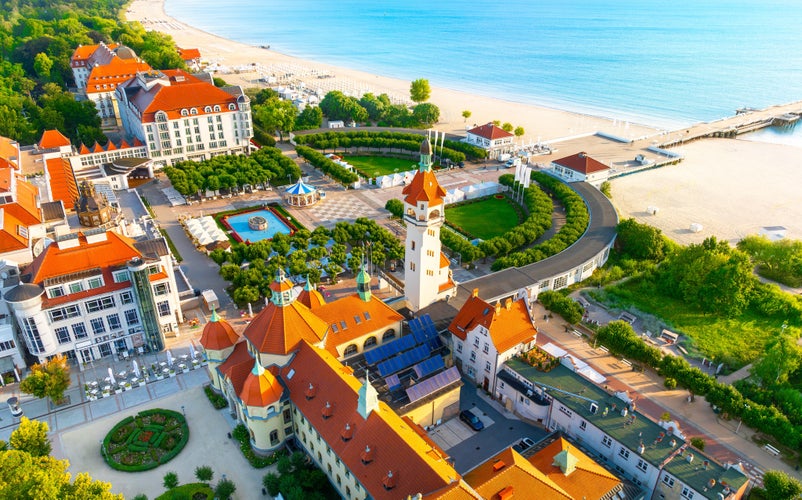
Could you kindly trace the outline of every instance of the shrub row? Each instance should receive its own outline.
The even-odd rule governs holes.
[[[485,256],[480,249],[472,244],[469,240],[462,236],[447,228],[443,228],[440,233],[440,240],[442,244],[453,252],[460,254],[462,263],[467,264]]]
[[[282,450],[277,451],[265,457],[257,455],[253,449],[250,442],[250,435],[246,425],[240,424],[235,427],[232,435],[240,444],[241,451],[252,467],[259,469],[276,463],[281,456],[286,453]]]
[[[563,317],[568,323],[575,324],[581,320],[584,314],[584,309],[581,304],[566,296],[559,292],[553,291],[545,291],[537,295],[538,301],[547,309],[556,313]]]
[[[326,157],[322,154],[309,147],[298,145],[296,148],[296,152],[314,167],[319,169],[326,174],[346,186],[355,182],[359,179],[357,174],[350,171]]]
[[[747,426],[772,436],[779,441],[797,450],[802,447],[802,427],[796,426],[774,406],[762,404],[746,397],[737,389],[731,385],[720,383],[713,377],[690,365],[685,359],[671,355],[664,355],[658,350],[649,346],[635,334],[630,325],[622,321],[614,321],[599,329],[597,340],[602,343],[613,353],[641,362],[657,370],[660,375],[674,380],[693,394],[705,396],[709,403],[721,409],[727,416],[741,419]]]
[[[318,149],[357,148],[398,149],[414,153],[419,151],[424,136],[412,133],[390,132],[353,131],[337,132],[331,131],[317,134],[301,135],[295,137],[296,144],[303,144]],[[466,144],[470,149],[463,146],[451,147],[456,144],[461,144],[453,141],[444,141],[450,145],[436,150],[441,157],[449,159],[454,162],[463,161],[467,158],[483,158],[487,153],[483,150]]]
[[[497,259],[490,268],[495,271],[514,266],[518,267],[523,266],[539,261],[563,251],[575,242],[584,234],[589,222],[589,216],[586,204],[579,194],[559,180],[541,172],[534,172],[531,177],[544,188],[550,190],[561,202],[565,208],[566,223],[554,236],[545,242],[518,252]]]
[[[210,385],[206,385],[204,388],[204,391],[208,399],[212,405],[216,409],[220,409],[224,408],[228,406],[228,402],[226,398],[222,395],[218,394],[212,390]]]

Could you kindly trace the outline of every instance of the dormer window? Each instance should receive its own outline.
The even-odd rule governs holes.
[[[221,107],[219,105],[215,105],[213,109],[214,109],[214,112],[219,112],[221,111]]]
[[[232,111],[236,110],[236,105],[232,103],[231,102],[228,106],[228,109]]]
[[[198,113],[198,112],[197,108],[194,108],[194,107],[190,109],[190,115],[197,115]]]
[[[182,117],[183,116],[188,116],[189,113],[187,109],[182,109],[180,113]]]
[[[329,401],[327,401],[322,411],[322,416],[324,420],[330,419],[333,414],[333,408]]]
[[[210,113],[212,112],[212,108],[211,106],[207,106],[204,108],[204,112],[206,113]]]
[[[396,479],[392,471],[388,471],[387,475],[384,478],[382,482],[384,488],[389,491],[393,489],[396,485]]]
[[[370,463],[374,460],[374,451],[369,447],[371,446],[366,446],[364,451],[361,453],[360,457],[363,464],[364,465],[366,465]]]
[[[305,392],[305,396],[307,400],[311,400],[315,397],[317,389],[311,382]]]
[[[353,427],[351,427],[349,423],[346,423],[345,427],[341,433],[341,438],[343,442],[347,442],[351,440],[353,437],[354,431]]]

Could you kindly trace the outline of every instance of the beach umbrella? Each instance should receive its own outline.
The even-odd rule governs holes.
[[[108,367],[108,372],[111,386],[112,385],[116,385],[116,380],[115,378],[111,367]]]
[[[136,360],[133,360],[133,371],[136,377],[139,378],[141,377],[141,373],[137,362]]]
[[[196,355],[196,352],[194,347],[194,343],[191,342],[189,346],[190,351],[190,355],[191,359],[195,359]]]
[[[170,350],[167,350],[166,353],[168,366],[171,367],[173,366],[173,361],[174,363],[173,357]]]

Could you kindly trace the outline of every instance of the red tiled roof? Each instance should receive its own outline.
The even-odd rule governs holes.
[[[12,188],[12,182],[14,178],[15,173],[13,168],[9,166],[10,167],[0,168],[0,191],[5,192],[11,192]]]
[[[465,341],[468,332],[474,329],[477,325],[481,325],[489,331],[494,345],[499,353],[504,352],[518,344],[529,341],[538,333],[533,325],[529,314],[525,299],[511,300],[497,308],[483,300],[476,295],[471,295],[452,321],[448,328],[449,332]]]
[[[74,208],[75,202],[79,196],[78,190],[71,164],[68,159],[59,157],[46,160],[45,167],[49,175],[50,183],[50,189],[52,194],[53,200],[62,200],[65,209],[69,210]]]
[[[124,264],[134,257],[141,257],[140,253],[133,245],[133,240],[127,237],[111,231],[106,231],[106,240],[88,244],[84,236],[79,236],[79,245],[71,248],[60,249],[57,244],[51,243],[32,263],[28,270],[32,276],[31,282],[38,284],[48,278],[61,276],[76,272],[94,268],[106,268]]]
[[[554,163],[586,175],[600,171],[608,170],[610,167],[590,157],[584,151],[576,154],[556,160],[553,160]]]
[[[28,239],[20,235],[18,230],[18,226],[24,226],[21,222],[6,210],[9,205],[0,206],[0,215],[2,215],[2,221],[3,225],[0,229],[0,253],[15,251],[24,249],[28,247]]]
[[[467,131],[467,133],[475,135],[489,140],[493,140],[515,136],[511,133],[506,131],[492,123],[476,127]]]
[[[405,422],[382,401],[364,420],[357,410],[359,390],[362,384],[338,361],[329,353],[302,341],[294,358],[280,373],[290,392],[290,398],[309,423],[323,438],[365,489],[368,495],[378,500],[389,499],[395,500],[419,493],[427,493],[442,489],[460,477],[447,461],[439,455],[435,457],[429,454],[432,448]],[[323,418],[322,410],[327,400],[335,410],[329,418]],[[353,437],[345,442],[341,437],[347,423],[353,430]],[[388,490],[382,485],[391,470],[395,487]],[[362,463],[362,455],[370,447],[374,458],[367,464]],[[312,383],[316,388],[316,396],[308,400],[304,393]]]
[[[564,438],[559,438],[529,458],[529,462],[542,472],[552,481],[575,498],[600,499],[614,497],[610,494],[621,482],[620,480],[577,448],[572,446]],[[576,460],[573,472],[565,474],[559,466],[555,465],[555,457],[562,452],[570,453]]]
[[[138,72],[150,71],[152,69],[150,65],[145,62],[134,59],[123,59],[116,57],[107,64],[95,66],[91,71],[86,84],[86,90],[87,94],[106,92],[113,92],[118,85],[135,77]]]
[[[101,46],[99,44],[92,45],[80,46],[76,49],[71,57],[71,61],[85,60],[92,56],[92,54]],[[117,48],[120,44],[112,43],[113,44],[106,45],[111,49]]]
[[[319,343],[325,336],[328,329],[328,324],[314,314],[304,305],[296,300],[285,306],[278,306],[271,301],[251,322],[246,328],[243,334],[259,353],[285,355],[295,350],[302,340],[306,340],[312,343]]]
[[[358,294],[353,294],[316,308],[313,312],[328,325],[337,324],[337,332],[332,328],[326,338],[326,349],[335,356],[339,356],[336,348],[377,330],[379,335],[383,334],[385,330],[395,325],[405,318],[375,296],[371,296],[368,302],[363,301]],[[369,315],[370,319],[365,319],[365,312]],[[341,322],[345,322],[346,328],[342,328]],[[358,324],[355,317],[359,318]]]
[[[3,205],[7,212],[12,214],[26,226],[40,224],[42,221],[41,213],[37,203],[38,188],[25,180],[19,175],[16,180],[16,202]]]
[[[259,365],[254,360],[254,367],[248,375],[243,383],[241,391],[238,393],[241,400],[246,406],[257,407],[266,407],[279,401],[283,392],[283,388],[272,372],[265,369]],[[274,365],[273,369],[278,370]]]
[[[11,167],[18,169],[19,167],[18,163],[19,159],[18,143],[12,139],[0,136],[0,158]]]
[[[186,49],[178,48],[179,54],[183,61],[188,61],[201,58],[200,50],[196,48],[192,48]]]
[[[405,186],[401,192],[407,196],[403,199],[407,204],[416,205],[420,201],[427,201],[430,207],[443,204],[442,197],[446,196],[446,192],[440,185],[433,171],[423,171],[425,172],[418,171],[409,185]]]
[[[254,360],[249,351],[246,342],[238,342],[235,346],[233,351],[228,357],[217,369],[220,374],[231,381],[234,390],[236,394],[240,394],[244,384],[254,364]]]
[[[469,472],[464,477],[465,481],[474,488],[479,495],[489,500],[502,500],[508,498],[536,498],[540,500],[574,500],[571,496],[511,448],[507,448]]]
[[[71,146],[70,140],[59,131],[55,129],[44,131],[38,145],[39,149],[46,149],[59,148],[63,146]]]
[[[213,320],[208,322],[204,327],[200,341],[201,345],[208,350],[222,350],[232,346],[239,341],[239,335],[233,329],[229,323],[213,314]]]
[[[305,287],[299,294],[296,300],[307,306],[311,310],[317,309],[319,307],[326,304],[326,303],[321,293],[315,289],[307,290]]]
[[[88,154],[92,153],[91,152],[85,144],[81,144],[81,146],[79,150],[79,154],[83,155]]]

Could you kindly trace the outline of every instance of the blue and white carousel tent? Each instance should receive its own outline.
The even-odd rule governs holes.
[[[320,200],[320,193],[316,188],[305,183],[300,179],[294,184],[285,189],[285,199],[288,205],[297,207],[312,206]]]

